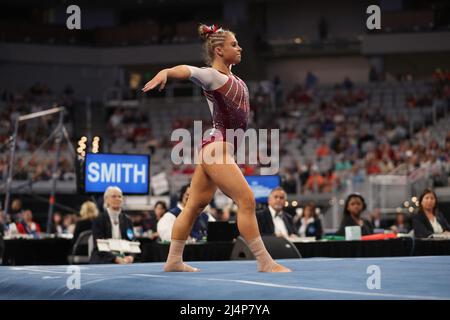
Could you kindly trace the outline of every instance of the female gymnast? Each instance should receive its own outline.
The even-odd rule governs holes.
[[[167,272],[194,272],[199,270],[184,263],[182,257],[186,240],[196,218],[211,201],[218,187],[237,204],[238,210],[237,217],[238,229],[257,259],[258,271],[263,272],[290,272],[291,270],[275,262],[266,249],[260,235],[255,213],[255,199],[253,193],[234,159],[234,141],[228,143],[226,136],[226,129],[247,129],[249,110],[249,98],[248,89],[245,83],[231,72],[232,66],[240,62],[242,50],[237,41],[233,32],[214,26],[199,25],[199,36],[204,40],[204,46],[206,62],[209,67],[201,68],[184,65],[179,65],[172,68],[162,70],[141,89],[145,92],[158,87],[160,91],[164,88],[168,79],[188,79],[203,88],[208,103],[212,114],[213,126],[213,131],[209,138],[203,140],[198,154],[200,162],[195,169],[190,188],[190,194],[187,204],[174,223],[169,254],[163,270]],[[218,156],[222,157],[219,161],[204,161]]]

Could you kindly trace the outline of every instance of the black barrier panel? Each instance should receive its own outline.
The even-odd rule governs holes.
[[[282,237],[270,236],[262,236],[262,239],[266,248],[271,255],[275,259],[290,259],[301,258],[301,255],[296,246],[286,239]],[[233,260],[250,260],[255,259],[249,248],[247,244],[242,237],[238,237],[234,246],[230,259]]]

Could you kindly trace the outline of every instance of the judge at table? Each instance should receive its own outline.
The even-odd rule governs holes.
[[[104,209],[93,222],[92,226],[92,230],[94,241],[94,248],[92,253],[90,262],[93,264],[102,264],[109,263],[126,264],[133,263],[134,259],[133,255],[120,256],[111,252],[104,252],[98,251],[97,243],[97,239],[121,239],[130,241],[134,239],[133,227],[130,219],[122,212],[123,196],[121,189],[117,187],[109,186],[104,193]]]

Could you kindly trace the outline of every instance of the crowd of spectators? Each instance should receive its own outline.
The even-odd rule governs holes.
[[[449,184],[448,178],[450,171],[450,131],[446,131],[446,137],[442,140],[435,136],[431,125],[422,127],[411,135],[408,114],[391,117],[378,108],[367,108],[367,101],[371,93],[361,88],[356,89],[350,79],[346,78],[343,83],[335,86],[334,94],[330,100],[319,100],[314,90],[316,77],[308,75],[304,86],[298,84],[287,96],[287,103],[279,110],[278,125],[286,141],[281,141],[281,155],[288,156],[291,150],[282,147],[289,141],[298,141],[298,147],[303,153],[302,159],[293,159],[290,165],[282,169],[286,187],[291,193],[294,189],[291,181],[298,181],[297,189],[303,192],[329,192],[333,187],[340,187],[346,180],[355,184],[364,182],[367,176],[388,173],[400,165],[406,165],[408,174],[418,168],[429,169],[435,186],[444,186]],[[401,107],[408,109],[432,106],[434,99],[443,99],[448,104],[449,72],[434,74],[433,86],[429,93],[422,95],[410,95],[406,100],[406,105]],[[301,118],[306,119],[304,127],[291,122]],[[314,147],[305,151],[302,147],[309,142],[313,142]]]
[[[14,198],[11,202],[8,214],[1,210],[0,211],[0,219],[4,230],[12,236],[23,235],[35,238],[40,238],[42,233],[47,232],[43,227],[47,225],[41,219],[35,220],[32,209],[23,206],[23,204],[20,198]],[[76,231],[76,226],[79,220],[82,220],[86,218],[83,212],[86,210],[81,210],[79,215],[75,213],[71,212],[62,213],[59,211],[54,212],[52,219],[52,224],[50,233],[58,235],[72,237]]]

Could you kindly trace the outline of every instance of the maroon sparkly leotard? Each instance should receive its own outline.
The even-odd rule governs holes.
[[[227,129],[241,129],[245,131],[247,128],[249,112],[250,111],[249,94],[248,89],[245,83],[241,79],[234,75],[228,75],[228,81],[222,86],[215,90],[204,90],[204,93],[210,105],[212,114],[213,125],[213,129],[209,138],[202,140],[201,148],[210,143],[216,141],[227,141],[226,132]],[[236,152],[238,142],[234,141],[228,141],[233,144]]]

